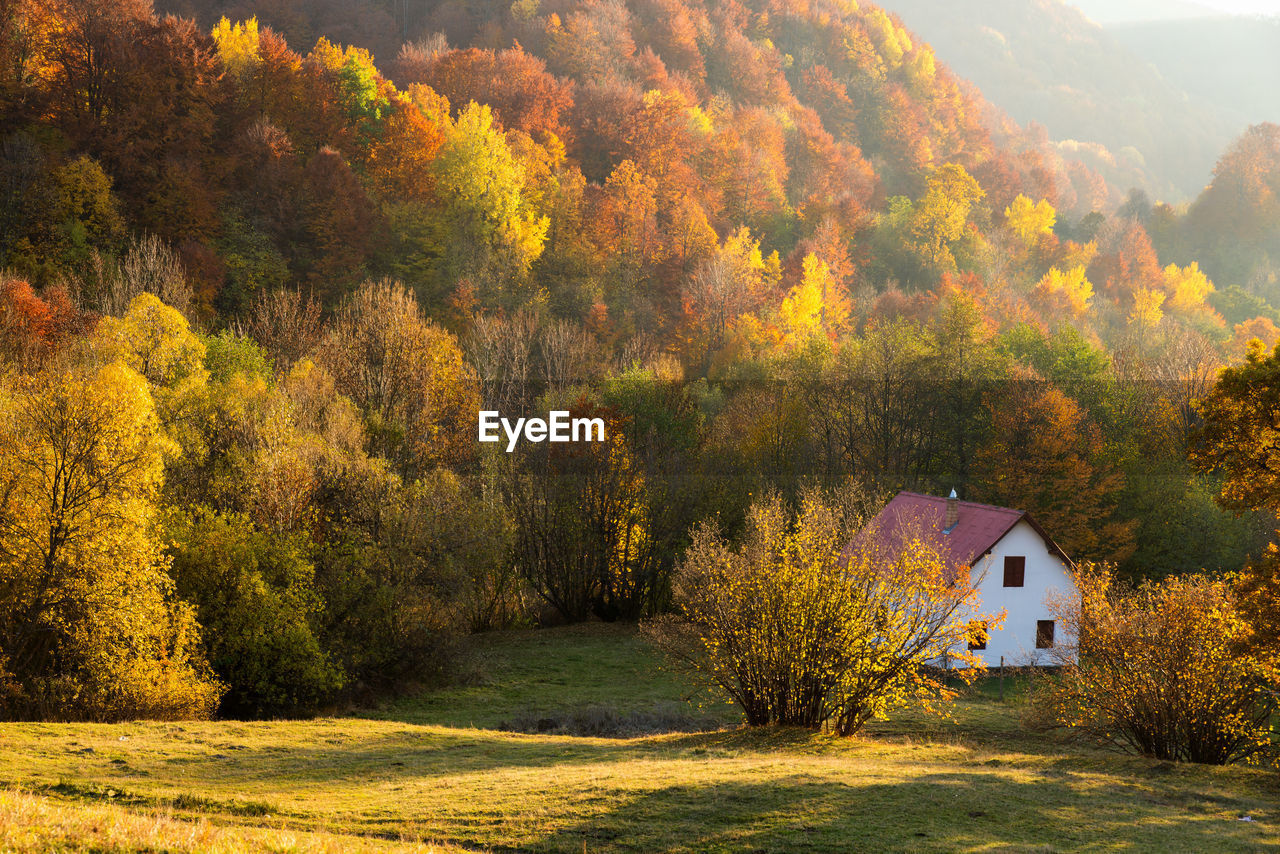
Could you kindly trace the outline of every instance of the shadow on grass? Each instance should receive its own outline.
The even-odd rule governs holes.
[[[1138,792],[1131,786],[1067,774],[1021,783],[993,773],[933,774],[893,783],[862,784],[802,777],[765,783],[735,782],[701,786],[671,785],[622,801],[608,810],[520,849],[533,851],[848,852],[1141,850],[1146,851],[1277,851],[1280,847],[1273,813],[1252,822],[1238,821],[1242,811],[1259,805],[1233,798],[1171,798],[1168,792]]]
[[[183,794],[173,798],[166,798],[144,795],[115,787],[99,784],[84,784],[62,781],[57,784],[28,786],[29,791],[39,794],[55,796],[68,800],[105,803],[128,807],[166,808],[183,811],[253,817],[261,817],[282,813],[278,807],[259,801],[242,801],[234,799],[222,801],[189,794]]]
[[[592,624],[549,629],[519,630],[472,636],[464,645],[462,671],[454,685],[407,695],[358,712],[361,717],[412,724],[521,729],[520,720],[554,720],[557,724],[577,718],[599,717],[600,710],[608,708],[622,721],[613,734],[632,735],[652,718],[681,719],[672,729],[689,731],[735,724],[741,720],[741,712],[679,670],[673,669],[639,634],[635,624]],[[691,698],[707,703],[706,708],[693,704]],[[563,729],[594,729],[590,726]]]
[[[229,754],[153,760],[181,770],[184,775],[232,784],[278,779],[360,783],[369,779],[387,780],[458,775],[504,769],[536,769],[556,766],[624,763],[632,760],[713,757],[774,750],[796,754],[822,750],[822,741],[808,730],[738,729],[628,739],[530,735],[487,731],[448,730],[409,730],[365,738],[335,739],[324,744],[243,746]]]

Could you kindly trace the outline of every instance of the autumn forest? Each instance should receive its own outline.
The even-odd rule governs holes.
[[[1266,440],[1243,388],[1280,372],[1270,351],[1280,339],[1280,126],[1256,125],[1224,152],[1198,199],[1174,206],[1112,183],[1065,148],[1015,123],[949,70],[897,17],[859,0],[577,0],[265,5],[137,0],[8,0],[0,8],[0,699],[0,717],[96,719],[294,714],[449,676],[451,644],[466,633],[504,627],[650,618],[672,609],[674,572],[703,519],[733,536],[748,526],[754,496],[854,492],[872,506],[903,488],[1031,511],[1073,559],[1110,564],[1127,581],[1251,570],[1256,586],[1274,585],[1276,491],[1250,490],[1270,468],[1241,449]],[[603,444],[506,448],[476,443],[478,409],[529,416],[561,408],[609,425]]]

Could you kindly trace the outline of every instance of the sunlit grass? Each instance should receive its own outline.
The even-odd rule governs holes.
[[[341,854],[365,852],[415,852],[447,854],[461,849],[427,843],[389,842],[338,835],[269,828],[221,826],[206,818],[178,817],[171,810],[133,810],[109,803],[69,804],[58,799],[17,791],[0,791],[0,851],[155,851],[218,854],[257,850],[306,854]]]
[[[591,627],[481,638],[474,683],[394,703],[365,716],[301,721],[99,725],[0,724],[0,782],[28,793],[6,795],[0,838],[15,850],[59,850],[77,845],[28,844],[32,823],[7,818],[17,810],[46,810],[64,840],[85,833],[81,848],[97,850],[207,850],[179,841],[189,825],[229,841],[208,843],[267,850],[357,850],[362,845],[435,843],[483,850],[588,851],[1260,851],[1280,849],[1280,779],[1259,769],[1176,766],[1073,747],[1021,729],[1012,686],[1003,704],[991,686],[958,704],[954,723],[908,714],[855,741],[796,731],[752,731],[736,728],[736,712],[721,704],[683,708],[686,719],[721,730],[619,738],[504,732],[494,728],[516,716],[561,718],[575,710],[607,707],[621,714],[679,707],[693,692],[677,675],[657,669],[652,655],[630,629]],[[176,834],[174,842],[90,840],[86,829],[98,814],[115,816],[123,830]]]

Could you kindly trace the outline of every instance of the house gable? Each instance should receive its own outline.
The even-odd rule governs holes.
[[[971,574],[981,600],[981,610],[986,613],[1006,613],[1004,625],[989,634],[985,650],[973,651],[988,666],[999,666],[1002,656],[1007,666],[1039,665],[1057,663],[1046,649],[1037,648],[1040,631],[1046,623],[1053,623],[1055,645],[1072,642],[1064,628],[1050,610],[1048,602],[1052,597],[1069,594],[1076,589],[1070,566],[1061,556],[1060,550],[1043,536],[1040,530],[1027,519],[1022,519],[972,565]],[[1009,558],[1022,560],[1021,579],[1016,572],[1006,579],[1006,564]],[[1016,586],[1007,586],[1006,582],[1022,582]]]

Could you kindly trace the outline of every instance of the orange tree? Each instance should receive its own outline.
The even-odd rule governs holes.
[[[1214,388],[1198,407],[1203,423],[1192,439],[1190,454],[1194,466],[1221,479],[1218,502],[1239,514],[1255,509],[1280,514],[1280,347],[1268,354],[1260,341],[1251,342],[1245,363],[1222,370]],[[1280,553],[1273,543],[1265,554],[1247,566],[1237,587],[1242,594],[1240,604],[1257,643],[1275,649],[1280,648],[1280,638],[1275,629],[1280,626]]]
[[[1203,424],[1194,438],[1191,451],[1192,461],[1204,470],[1218,473],[1224,478],[1219,501],[1237,512],[1260,507],[1280,512],[1280,348],[1269,354],[1259,342],[1251,346],[1244,363],[1222,371],[1214,388],[1199,406]]]

